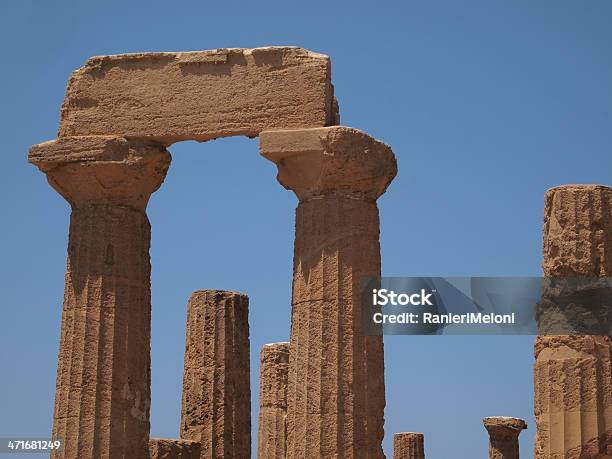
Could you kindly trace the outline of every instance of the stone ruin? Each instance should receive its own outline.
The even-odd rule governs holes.
[[[339,125],[339,112],[332,84],[329,57],[292,46],[177,53],[149,53],[94,57],[70,76],[57,139],[31,147],[28,160],[45,173],[51,186],[72,205],[52,437],[65,440],[63,450],[52,454],[59,458],[251,458],[251,436],[248,299],[244,294],[214,290],[196,291],[189,300],[180,432],[181,439],[150,439],[150,227],[146,212],[149,197],[162,185],[171,160],[166,147],[181,140],[205,141],[227,136],[259,136],[261,155],[277,165],[279,182],[298,196],[293,274],[291,342],[268,345],[261,350],[261,371],[258,458],[382,458],[385,401],[383,342],[381,336],[363,336],[360,327],[360,279],[380,276],[379,216],[376,201],[397,174],[396,159],[390,147],[361,131]],[[536,458],[581,458],[612,457],[611,337],[540,336],[536,341],[535,398],[538,434]],[[612,276],[612,188],[572,185],[551,190],[546,195],[544,265],[545,275]],[[490,458],[518,458],[518,432],[527,425],[513,418],[486,418],[485,425],[490,434]],[[401,432],[394,437],[394,458],[425,458],[423,434]]]

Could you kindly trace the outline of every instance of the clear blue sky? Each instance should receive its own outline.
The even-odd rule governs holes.
[[[145,51],[169,51],[274,45],[296,45],[330,55],[343,124],[359,128],[390,144],[398,157],[399,175],[379,203],[381,209],[383,274],[399,276],[540,275],[543,194],[547,188],[564,183],[612,183],[612,3],[606,0],[503,1],[291,2],[101,2],[4,0],[0,5],[2,176],[0,183],[0,294],[3,314],[0,323],[0,436],[48,436],[51,426],[69,213],[69,206],[47,185],[44,175],[25,162],[29,145],[54,138],[68,74],[92,55]],[[173,162],[165,184],[152,198],[148,211],[152,224],[152,436],[178,436],[187,297],[194,289],[215,288],[238,290],[250,295],[253,426],[256,434],[259,349],[265,343],[288,339],[295,197],[276,182],[274,166],[259,156],[257,140],[234,138],[199,144],[191,142],[172,145]],[[521,457],[531,458],[534,433],[532,371],[532,337],[428,337],[386,336],[386,450],[389,457],[393,431],[424,431],[428,459],[487,458],[487,436],[480,419],[494,414],[526,418],[530,429],[521,435]]]

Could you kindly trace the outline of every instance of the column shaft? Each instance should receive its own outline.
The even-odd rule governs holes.
[[[535,389],[535,412],[537,427],[535,454],[536,459],[563,458],[590,458],[612,456],[612,341],[610,336],[540,336],[536,338],[534,375]],[[544,249],[543,270],[547,277],[612,277],[612,189],[600,186],[576,185],[555,188],[547,192],[545,200]]]
[[[380,276],[380,260],[378,209],[374,201],[345,196],[329,195],[301,202],[296,212],[296,236],[294,262],[293,300],[288,399],[288,457],[329,457],[335,454],[347,457],[382,457],[381,443],[384,433],[384,366],[382,337],[361,335],[360,284],[364,276]]]
[[[188,309],[181,426],[181,438],[201,442],[201,459],[218,458],[248,459],[251,454],[250,391],[249,329],[248,320],[248,296],[238,293],[215,290],[196,291],[189,300]]]
[[[393,459],[425,459],[424,444],[424,437],[422,433],[404,432],[402,433],[397,433],[394,435],[393,448]]]
[[[518,438],[514,439],[497,439],[491,438],[489,444],[489,459],[519,459],[519,447]]]
[[[289,343],[276,343],[266,345],[262,348],[261,355],[260,378],[260,404],[258,434],[258,443],[257,458],[262,459],[284,459],[286,454],[286,423],[287,401],[287,386],[289,351]]]
[[[71,218],[65,293],[57,377],[53,437],[64,439],[65,445],[60,457],[146,457],[149,430],[150,380],[150,273],[149,254],[150,229],[147,217],[140,211],[116,206],[92,205],[73,210]]]

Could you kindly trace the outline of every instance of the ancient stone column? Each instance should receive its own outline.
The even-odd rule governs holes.
[[[200,443],[188,440],[152,438],[149,441],[149,445],[150,459],[200,459]]]
[[[258,433],[258,441],[257,458],[262,459],[284,459],[286,452],[286,422],[287,400],[287,387],[289,352],[289,343],[282,342],[264,345],[261,351],[260,380],[260,403]]]
[[[522,430],[527,429],[527,423],[521,419],[509,417],[486,417],[483,421],[485,427],[489,434],[489,459],[519,459],[519,443],[518,438]]]
[[[189,299],[188,308],[181,423],[181,438],[201,442],[201,459],[218,458],[251,458],[250,381],[248,297],[240,293],[217,290],[203,290],[194,292]]]
[[[278,165],[278,180],[284,186],[294,191],[299,199],[296,215],[292,312],[288,387],[287,430],[287,458],[353,457],[384,458],[381,445],[384,434],[384,408],[385,404],[383,346],[382,336],[363,336],[361,325],[360,287],[363,277],[380,275],[379,217],[376,200],[384,192],[396,173],[395,157],[388,146],[357,130],[344,127],[322,128],[263,132],[260,136],[261,154]]]
[[[64,440],[64,449],[54,457],[143,458],[148,456],[150,386],[150,226],[145,211],[150,195],[161,185],[170,162],[170,156],[164,148],[153,143],[114,137],[80,137],[59,139],[34,146],[30,149],[29,160],[46,174],[49,182],[72,206],[55,401],[53,437]]]
[[[425,459],[424,446],[424,437],[422,433],[406,432],[396,433],[393,440],[393,459]]]
[[[541,459],[568,458],[595,458],[612,457],[612,365],[611,361],[612,341],[610,336],[567,336],[554,335],[537,337],[535,345],[535,414],[537,426],[535,457]],[[569,185],[551,189],[545,194],[543,269],[546,277],[578,277],[583,278],[612,277],[612,189],[604,186],[586,185]]]

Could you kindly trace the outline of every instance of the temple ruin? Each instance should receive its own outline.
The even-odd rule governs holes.
[[[165,439],[151,438],[149,441],[149,447],[150,459],[169,459],[173,458],[180,459],[199,459],[201,454],[200,443],[195,441],[179,439]]]
[[[67,263],[52,436],[64,440],[63,450],[52,453],[55,458],[251,458],[251,428],[248,296],[214,289],[197,291],[189,298],[180,433],[181,439],[150,439],[150,226],[146,211],[149,198],[162,184],[172,159],[166,148],[182,140],[205,141],[228,136],[259,137],[261,155],[276,165],[280,184],[297,195],[290,343],[276,343],[262,348],[258,452],[258,458],[311,458],[328,457],[383,458],[385,392],[383,336],[366,336],[361,329],[360,283],[363,278],[381,276],[378,201],[398,172],[392,148],[359,130],[341,126],[328,56],[291,46],[175,53],[147,53],[94,57],[71,75],[62,107],[58,138],[31,147],[28,160],[46,174],[49,183],[71,206]],[[612,458],[611,340],[609,336],[540,336],[535,343],[535,402],[537,433],[536,458]],[[543,268],[547,276],[612,276],[612,188],[593,186],[570,186],[553,189],[546,194]],[[485,422],[496,457],[518,457],[518,434],[523,427],[508,418],[490,418]],[[394,439],[394,458],[425,458],[423,434],[398,432]]]
[[[204,141],[227,136],[256,136],[266,129],[314,128],[339,124],[338,106],[334,98],[329,57],[294,47],[272,47],[253,49],[222,49],[202,52],[130,54],[94,57],[71,75],[62,107],[58,139],[32,146],[28,159],[47,175],[50,185],[68,201],[72,208],[54,416],[53,438],[63,438],[65,448],[54,457],[112,457],[140,458],[149,457],[150,367],[150,225],[145,211],[150,196],[162,184],[171,159],[166,147],[180,140]],[[250,387],[242,389],[241,412],[228,411],[217,390],[210,392],[215,380],[226,381],[226,363],[202,349],[194,350],[210,331],[205,327],[198,328],[198,316],[208,312],[212,322],[227,320],[210,313],[205,304],[219,300],[221,309],[247,310],[222,294],[215,300],[197,294],[190,300],[181,435],[201,442],[201,457],[222,457],[230,447],[237,458],[250,453]],[[228,336],[218,338],[243,366],[231,377],[248,385],[248,318],[233,318],[238,338],[234,344]],[[175,448],[173,442],[151,442],[156,451]],[[222,418],[207,421],[209,408]]]

